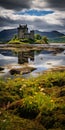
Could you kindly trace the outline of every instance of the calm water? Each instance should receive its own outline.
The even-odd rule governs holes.
[[[8,64],[17,63],[18,62],[18,58],[13,56],[14,57],[9,56],[5,56],[1,54],[0,55],[0,66],[4,66]]]
[[[13,64],[17,64],[18,62],[18,57],[10,50],[1,50],[0,48],[0,67],[4,67],[5,69],[2,71],[0,71],[0,77],[4,77],[8,76],[6,77],[10,76],[8,72],[9,72],[10,69],[7,68],[7,65],[11,66],[9,65]]]
[[[65,66],[65,51],[64,51],[61,53],[53,54],[52,50],[51,52],[48,51],[44,52],[46,51],[42,51],[38,54],[35,54],[34,59],[34,61],[31,61],[29,58],[29,64],[32,65],[32,66],[38,68],[30,74],[35,75],[39,74],[38,73],[48,69],[51,68],[59,66]]]
[[[0,66],[4,66],[8,64],[15,63],[19,62],[18,61],[18,59],[16,55],[10,50],[1,50],[0,48]]]
[[[43,51],[37,52],[35,50],[34,55],[34,61],[33,61],[28,58],[29,67],[30,66],[34,66],[33,67],[37,68],[37,69],[29,74],[27,74],[27,76],[32,75],[34,76],[39,75],[37,74],[43,71],[48,69],[49,68],[55,67],[58,66],[65,66],[65,49],[63,52],[55,54],[53,54],[53,51],[45,51],[41,50]],[[11,64],[17,64],[18,62],[18,58],[11,50],[7,51],[4,50],[3,52],[0,48],[0,66],[5,66]],[[0,77],[2,75],[6,75],[6,72],[7,74],[9,70],[5,69],[2,74],[0,71]],[[65,45],[62,45],[62,49],[63,47],[64,49]],[[60,44],[59,47],[61,46]]]

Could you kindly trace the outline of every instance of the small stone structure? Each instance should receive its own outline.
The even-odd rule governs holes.
[[[21,39],[26,39],[27,38],[34,39],[34,30],[31,30],[29,34],[27,25],[19,25],[18,30],[18,38]]]

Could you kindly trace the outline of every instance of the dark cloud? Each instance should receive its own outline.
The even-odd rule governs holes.
[[[37,2],[36,0],[0,0],[0,6],[1,6],[7,9],[14,9],[14,10],[20,10],[25,8],[25,9],[31,8],[32,6],[33,5],[33,8],[37,7],[40,8],[42,6],[43,9],[45,7],[45,8],[53,8],[53,9],[57,9],[57,10],[65,10],[65,0],[38,0]],[[37,3],[40,5],[37,5]],[[33,4],[34,1],[34,4]],[[45,4],[44,4],[45,1]],[[39,2],[39,3],[38,2]]]
[[[1,27],[8,26],[10,25],[8,24],[14,23],[12,22],[14,21],[9,18],[0,17],[0,23]]]
[[[65,27],[65,20],[64,16],[62,16],[64,12],[65,8],[65,0],[37,0],[39,1],[33,0],[0,0],[0,6],[3,7],[2,9],[3,11],[2,13],[1,11],[0,23],[1,27],[0,25],[1,29],[3,28],[10,27],[16,27],[20,24],[27,24],[30,26],[28,27],[33,27],[34,29],[43,30],[49,31],[52,30],[59,30],[63,31]],[[18,10],[27,9],[31,9],[32,7],[35,8],[35,6],[38,10],[38,8],[41,9],[48,9],[46,8],[54,10],[58,10],[58,13],[57,13],[53,16],[52,14],[52,16],[54,20],[57,19],[58,19],[59,22],[61,22],[61,24],[55,23],[54,25],[53,22],[54,24],[53,20],[52,21],[50,25],[50,22],[47,22],[46,19],[43,18],[41,21],[40,16],[37,18],[29,19],[22,17],[20,19],[18,18],[19,19],[14,18],[14,16],[18,12],[15,12],[18,11]],[[11,16],[7,15],[5,14],[7,14],[6,9],[8,12],[7,8],[8,9],[15,10],[11,15],[11,12],[10,12]],[[4,9],[3,8],[5,8],[6,8],[5,12]],[[61,15],[59,17],[56,15]],[[16,13],[14,15],[13,14],[13,13]],[[13,15],[13,18],[12,16],[12,15]],[[6,17],[8,16],[10,17]],[[57,16],[56,18],[55,16]],[[25,14],[24,15],[25,17]]]
[[[27,24],[30,29],[38,30],[47,31],[57,30],[61,32],[63,32],[65,27],[64,19],[62,19],[62,23],[64,23],[63,27],[62,25],[55,24],[51,24],[47,23],[44,19],[43,22],[41,19],[37,18],[33,21],[34,20],[30,20],[28,19],[27,21],[27,18],[24,22],[24,19],[17,20],[13,20],[8,17],[7,18],[1,17],[0,18],[0,22],[1,28],[4,27],[2,28],[11,27],[17,28],[19,25],[20,24]]]
[[[26,8],[26,9],[30,8],[31,3],[32,5],[32,0],[0,0],[0,6],[4,8],[9,9],[20,10]]]
[[[20,24],[30,24],[30,19],[29,21],[25,20],[24,22],[24,19],[20,20],[15,20],[11,19],[8,17],[4,18],[6,17],[0,17],[0,26],[1,24],[0,28],[3,28],[1,27],[6,28],[8,26],[9,27],[13,27],[17,28],[19,25]]]
[[[65,0],[45,0],[47,3],[47,7],[53,8],[59,10],[65,10]]]
[[[0,17],[0,23],[1,27],[13,26],[12,27],[14,26],[15,28],[15,25],[19,23],[20,25],[21,23],[21,21],[20,20],[16,20],[16,21],[12,19],[8,18],[10,17],[4,18],[5,17]]]
[[[47,23],[44,19],[43,21],[39,19],[36,19],[34,22],[34,24],[35,28],[39,30],[45,31],[49,32],[48,31],[58,30],[57,31],[63,32],[65,27],[65,23],[62,27],[62,25],[55,24],[51,24]],[[64,21],[65,20],[61,21],[64,22]]]

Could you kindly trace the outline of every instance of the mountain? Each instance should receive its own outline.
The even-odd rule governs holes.
[[[49,40],[49,42],[56,43],[65,43],[65,35],[64,34],[57,31],[46,32],[42,32],[37,30],[35,30],[35,34],[40,34],[42,36],[47,36]]]
[[[55,41],[56,40],[57,42],[57,38],[59,41],[60,37],[63,37],[65,36],[64,34],[57,31],[46,32],[42,32],[37,30],[33,31],[36,33],[34,34],[40,34],[42,36],[47,36],[50,40],[51,42],[51,40]],[[0,42],[4,42],[8,41],[13,38],[14,35],[17,35],[17,29],[16,28],[14,29],[10,29],[1,31],[0,34]],[[61,39],[62,39],[63,38],[61,38]],[[65,38],[64,39],[65,41]]]
[[[9,30],[4,30],[0,32],[0,41],[4,42],[7,41],[8,41],[13,38],[13,36],[17,34],[17,29],[7,29]]]
[[[46,32],[42,32],[37,30],[35,30],[35,34],[40,34],[42,36],[47,36],[49,38],[53,39],[59,37],[65,36],[64,34],[57,31]]]
[[[61,36],[63,37],[58,37],[53,39],[49,39],[49,42],[55,43],[53,42],[58,43],[65,43],[65,36]]]

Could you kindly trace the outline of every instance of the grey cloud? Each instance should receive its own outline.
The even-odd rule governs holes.
[[[19,24],[27,24],[30,29],[33,28],[31,29],[38,30],[46,31],[59,30],[57,31],[63,32],[65,27],[64,20],[63,18],[62,20],[62,24],[63,22],[64,26],[59,25],[57,24],[58,25],[54,24],[55,25],[51,24],[51,25],[44,20],[43,21],[38,18],[33,21],[29,20],[25,20],[24,22],[24,19],[18,20],[13,20],[9,18],[7,18],[1,17],[0,20],[1,29],[3,27],[4,28],[8,26],[8,27],[12,27],[17,28]]]
[[[3,1],[5,0],[0,0],[0,6],[7,9],[12,9],[16,10],[27,9],[32,8],[32,4],[34,9],[36,7],[40,8],[45,9],[43,8],[48,8],[60,10],[63,11],[61,10],[65,10],[65,0],[38,0],[36,3],[36,0],[7,0]],[[39,5],[37,5],[37,2],[39,2]],[[33,3],[34,1],[34,5]],[[45,1],[45,5],[44,3]],[[41,7],[41,5],[42,5],[42,6]]]
[[[4,0],[0,0],[0,6],[7,9],[17,10],[17,11],[25,8],[26,9],[32,8],[33,3],[32,2],[34,1],[34,5],[33,8],[37,7],[41,8],[41,9],[49,8],[53,10],[53,9],[55,10],[59,10],[63,13],[65,9],[65,0],[38,0],[39,2],[38,6],[36,3],[36,0]],[[3,28],[8,26],[9,27],[16,27],[20,24],[28,24],[28,26],[33,28],[35,29],[48,31],[55,30],[60,30],[62,32],[64,30],[65,26],[65,18],[61,18],[61,17],[60,15],[59,21],[62,21],[60,22],[64,25],[63,26],[61,25],[51,24],[51,25],[48,23],[43,19],[43,22],[42,20],[38,18],[34,20],[29,19],[31,20],[24,19],[26,20],[23,19],[17,20],[10,19],[10,17],[5,17],[7,18],[3,17],[0,17],[0,25],[1,25],[0,27]],[[45,1],[45,5],[44,3]],[[42,4],[42,8],[41,7]]]
[[[29,9],[32,3],[32,0],[0,0],[0,6],[4,8],[9,9],[20,10],[26,8],[27,9],[28,7]]]
[[[60,11],[65,10],[65,0],[46,0],[47,4],[47,7],[53,8],[58,10],[62,10]]]
[[[63,26],[56,24],[58,25],[54,24],[55,25],[47,23],[44,19],[43,21],[39,19],[38,19],[34,21],[34,25],[36,29],[41,30],[43,30],[49,32],[47,31],[59,30],[57,31],[61,30],[61,33],[64,29],[65,25],[62,27]]]
[[[0,17],[0,23],[1,27],[8,26],[11,24],[12,25],[16,22],[12,20],[8,17],[9,18]]]
[[[33,5],[35,6],[32,6],[40,9],[53,9],[51,10],[55,9],[53,10],[58,10],[62,11],[65,10],[65,0],[36,0],[38,1],[32,0],[33,1]]]
[[[16,27],[16,29],[19,25],[20,24],[30,24],[31,22],[23,19],[21,20],[15,20],[11,19],[8,17],[4,18],[6,17],[0,17],[0,26],[1,24],[0,28],[5,27],[6,29],[7,25],[9,27]]]
[[[20,10],[26,8],[24,9],[28,9],[32,7],[32,4],[34,9],[35,7],[35,6],[39,8],[41,7],[41,3],[42,4],[42,8],[46,7],[44,8],[50,8],[59,10],[63,11],[61,10],[65,10],[65,0],[38,0],[39,1],[39,5],[35,5],[37,4],[36,1],[36,0],[7,0],[3,1],[5,0],[0,0],[0,6],[2,6],[4,8],[9,9]],[[34,1],[34,5],[33,3]],[[45,5],[44,3],[45,1]]]

